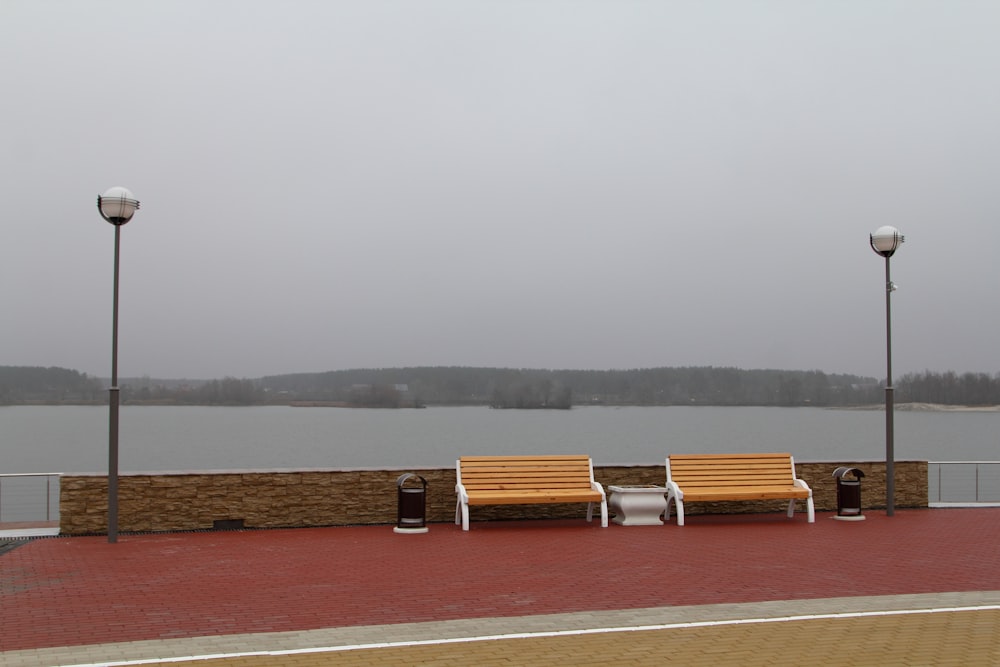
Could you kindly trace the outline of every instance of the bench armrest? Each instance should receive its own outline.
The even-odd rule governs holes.
[[[674,498],[678,500],[683,500],[683,492],[675,482],[671,478],[671,466],[669,457],[665,458],[666,474],[666,480],[665,484],[668,489],[668,498]]]

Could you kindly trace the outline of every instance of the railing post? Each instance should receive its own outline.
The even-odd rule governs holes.
[[[979,483],[979,475],[980,465],[977,461],[975,471],[975,502],[980,502]]]
[[[939,462],[937,465],[938,475],[938,502],[940,503],[942,500],[942,466]]]

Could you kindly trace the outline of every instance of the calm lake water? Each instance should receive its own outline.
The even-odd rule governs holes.
[[[462,407],[435,407],[419,410],[387,410],[274,407],[201,407],[123,406],[120,415],[120,468],[122,472],[191,470],[374,467],[447,467],[460,454],[589,453],[596,463],[659,464],[668,453],[789,451],[800,461],[885,460],[884,414],[880,411],[742,407],[581,407],[566,411],[525,411]],[[51,472],[107,472],[108,414],[107,407],[49,406],[0,406],[0,473]],[[1000,412],[896,412],[895,417],[895,451],[897,460],[995,460],[1000,458]]]

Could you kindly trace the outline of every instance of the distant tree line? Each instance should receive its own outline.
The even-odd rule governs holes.
[[[265,403],[267,396],[257,381],[230,377],[205,381],[184,381],[180,383],[169,383],[143,378],[120,381],[121,389],[121,399],[124,404],[159,404],[236,406],[257,405]]]
[[[107,395],[107,385],[103,385],[96,379],[74,370],[54,367],[0,366],[0,405],[37,402],[72,402],[79,403],[98,402]]]
[[[208,381],[136,379],[120,380],[123,404],[236,405],[286,404],[305,401],[368,407],[403,407],[427,405],[485,405],[501,408],[567,408],[573,405],[657,405],[810,406],[829,407],[876,404],[884,399],[884,387],[876,378],[811,371],[747,370],[724,367],[685,367],[619,370],[560,370],[469,367],[412,367],[408,368],[364,369],[280,375],[253,379],[226,378]],[[107,403],[107,382],[72,370],[56,368],[0,366],[0,404],[51,403]],[[895,384],[895,402],[921,402],[958,405],[1000,405],[1000,374],[931,372],[903,375]]]
[[[23,404],[107,404],[109,382],[72,370],[57,368],[0,366],[0,405]],[[153,380],[146,378],[119,380],[122,404],[130,404],[245,405],[264,404],[268,395],[255,380],[228,378],[219,380],[199,381]]]
[[[337,400],[344,388],[357,384],[403,384],[423,403],[445,405],[488,405],[505,408],[560,408],[583,404],[614,405],[848,405],[879,402],[881,395],[877,379],[846,375],[832,375],[815,371],[743,370],[732,368],[698,367],[615,370],[555,370],[460,367],[417,367],[390,369],[360,369],[264,377],[260,382],[270,394],[283,394],[301,400]]]
[[[572,389],[548,378],[537,378],[532,380],[495,387],[490,402],[490,407],[501,409],[570,409],[572,405]]]
[[[266,397],[258,383],[252,380],[227,377],[220,380],[212,380],[201,385],[173,391],[175,401],[190,404],[217,405],[249,405],[262,403]],[[138,393],[140,398],[145,389],[140,389]]]
[[[966,373],[959,375],[954,372],[936,373],[927,371],[917,374],[906,374],[896,381],[895,391],[898,401],[976,406],[1000,404],[1000,374],[992,376],[984,373]]]

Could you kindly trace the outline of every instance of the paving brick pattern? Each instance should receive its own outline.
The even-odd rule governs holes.
[[[596,614],[645,609],[701,609],[704,605],[763,604],[843,599],[845,607],[873,596],[934,595],[1000,591],[1000,508],[950,510],[902,510],[893,517],[871,511],[864,522],[839,522],[822,513],[811,526],[800,515],[788,521],[783,514],[691,517],[687,526],[601,527],[581,520],[475,523],[467,534],[452,524],[434,524],[426,535],[396,535],[388,526],[119,536],[119,544],[109,545],[103,537],[39,539],[0,555],[0,664],[81,664],[101,646],[113,645],[120,660],[158,649],[158,641],[241,638],[228,652],[240,652],[244,637],[284,637],[288,633],[383,626],[381,642],[402,624],[445,622],[444,628],[479,622],[488,635],[497,619],[541,618],[553,614]],[[751,664],[745,651],[772,658],[755,664],[786,665],[821,646],[837,659],[826,664],[894,664],[889,662],[852,662],[860,631],[865,650],[899,650],[878,637],[901,637],[913,664],[949,664],[957,654],[967,659],[952,664],[999,664],[1000,619],[994,610],[940,614],[778,623],[471,643],[449,646],[456,654],[436,660],[440,645],[351,652],[239,658],[237,664],[466,664],[494,664],[515,650],[518,664],[606,664],[616,656],[620,665],[675,661],[686,650],[709,651],[706,664]],[[564,650],[574,657],[566,662],[553,658]],[[535,659],[534,648],[557,653]],[[944,638],[963,644],[950,648]]]

